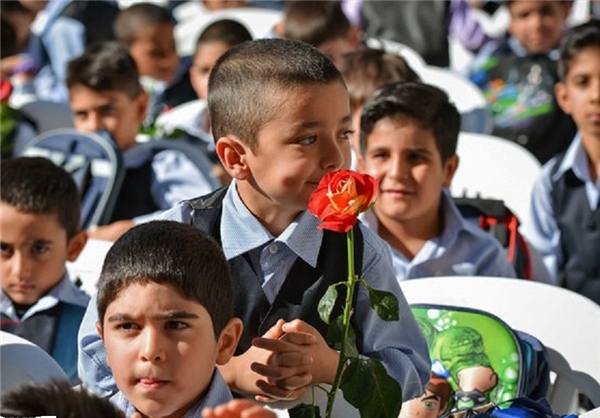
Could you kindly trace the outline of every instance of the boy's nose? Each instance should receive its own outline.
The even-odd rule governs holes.
[[[164,361],[166,357],[161,338],[160,333],[156,330],[151,329],[147,327],[143,332],[140,338],[141,343],[140,352],[140,358],[142,361],[146,361],[155,363]]]
[[[408,165],[403,163],[401,158],[392,158],[390,162],[390,166],[389,167],[388,172],[391,177],[400,179],[406,177],[408,172]]]
[[[335,170],[343,167],[348,166],[349,168],[350,160],[350,148],[348,140],[344,144],[340,144],[335,138],[330,141],[323,141],[327,143],[322,151],[325,169],[329,171]]]
[[[31,273],[32,269],[30,260],[20,252],[16,252],[12,258],[12,271],[13,275],[19,278],[25,280],[31,277]]]
[[[85,120],[77,124],[76,127],[78,130],[86,132],[93,132],[105,129],[104,122],[101,116],[93,112],[85,116]]]

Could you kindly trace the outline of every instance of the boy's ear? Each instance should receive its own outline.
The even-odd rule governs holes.
[[[443,188],[449,188],[452,180],[457,169],[459,164],[459,158],[457,154],[453,154],[444,164],[443,171]]]
[[[99,322],[98,320],[95,325],[96,327],[96,331],[103,341],[104,340],[103,331],[100,320]],[[106,356],[106,361],[108,366],[110,367],[109,360],[108,356]]]
[[[568,95],[566,86],[563,82],[559,82],[555,84],[555,95],[558,103],[562,110],[567,114],[571,114],[571,108],[570,103],[568,99]]]
[[[232,178],[239,180],[244,180],[248,178],[250,174],[250,170],[247,164],[246,156],[249,150],[239,139],[234,136],[226,136],[218,139],[215,146],[217,154],[222,163],[223,166]]]
[[[80,231],[74,236],[70,239],[68,243],[67,256],[68,261],[72,262],[76,260],[83,249],[87,241],[88,236],[86,231]]]
[[[232,318],[227,324],[221,332],[217,344],[217,356],[216,361],[217,365],[222,365],[228,362],[234,354],[235,351],[243,330],[243,322],[238,318]]]
[[[138,119],[140,123],[140,124],[145,120],[148,109],[149,99],[148,95],[144,89],[142,88],[140,93],[138,96],[135,100],[136,105],[138,110]]]
[[[95,323],[96,329],[96,330],[98,334],[101,338],[103,341],[103,331],[100,320]]]

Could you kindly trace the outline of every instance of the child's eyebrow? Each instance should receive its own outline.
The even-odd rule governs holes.
[[[321,121],[306,121],[298,124],[297,127],[302,128],[312,128],[324,125],[324,121],[319,120]],[[352,120],[352,116],[349,114],[342,117],[339,121],[339,123],[350,123]]]
[[[195,319],[200,317],[197,314],[184,311],[168,311],[158,316],[159,318],[170,319]]]
[[[178,319],[198,319],[199,317],[197,314],[184,311],[166,311],[156,316],[157,319],[167,320]],[[107,322],[113,322],[130,321],[134,319],[132,315],[124,313],[117,313],[107,318]]]
[[[437,395],[433,394],[428,396],[427,396],[421,399],[421,401],[430,400],[430,399],[437,400],[441,400],[441,397]]]

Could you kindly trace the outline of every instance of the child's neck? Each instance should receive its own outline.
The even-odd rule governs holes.
[[[379,236],[390,244],[395,249],[401,252],[408,260],[412,260],[429,240],[442,234],[442,223],[441,216],[436,216],[435,220],[413,219],[407,222],[399,221],[393,218],[382,216],[376,212],[378,219],[378,232]]]

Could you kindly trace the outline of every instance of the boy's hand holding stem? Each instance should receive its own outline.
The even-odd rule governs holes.
[[[236,391],[243,393],[254,394],[257,401],[264,402],[274,402],[280,400],[293,400],[299,398],[310,385],[321,383],[332,383],[339,357],[337,352],[329,347],[318,331],[303,321],[297,320],[287,323],[281,319],[261,337],[253,339],[253,346],[243,354],[232,358],[227,364],[221,367],[221,371],[229,385]]]

